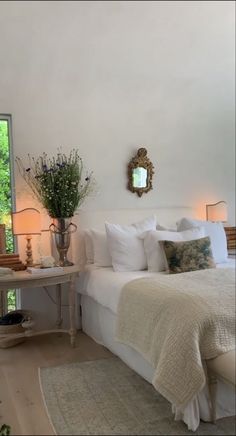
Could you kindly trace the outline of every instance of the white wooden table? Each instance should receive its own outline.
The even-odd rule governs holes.
[[[13,274],[0,277],[0,293],[6,293],[10,289],[44,287],[56,285],[57,307],[57,315],[56,328],[47,330],[35,331],[32,329],[27,329],[25,332],[17,334],[8,334],[6,340],[11,338],[40,335],[54,332],[67,333],[70,335],[70,341],[73,348],[75,346],[76,332],[76,318],[77,314],[75,280],[79,273],[79,267],[74,265],[75,266],[64,267],[62,271],[58,272],[45,272],[34,274],[29,273],[26,271],[13,272]],[[61,289],[62,283],[68,283],[68,292],[69,310],[70,326],[69,330],[60,329],[62,322]],[[3,341],[6,335],[0,335],[0,340]]]

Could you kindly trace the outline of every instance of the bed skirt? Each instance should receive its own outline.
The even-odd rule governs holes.
[[[81,295],[82,319],[82,328],[84,332],[98,343],[104,346],[126,363],[132,369],[150,383],[151,383],[154,373],[154,369],[140,354],[130,347],[119,343],[114,340],[116,321],[116,315],[109,309],[99,304],[90,297]],[[188,404],[183,412],[172,408],[176,420],[183,420],[191,431],[195,431],[199,425],[200,419],[207,422],[211,421],[211,414],[208,388],[206,385],[201,392]],[[235,415],[235,391],[231,386],[219,381],[218,388],[217,404],[216,415],[217,419]]]

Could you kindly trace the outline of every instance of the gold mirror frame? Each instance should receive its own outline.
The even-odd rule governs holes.
[[[154,172],[154,167],[152,163],[147,156],[147,152],[146,148],[143,147],[138,149],[137,153],[131,160],[128,165],[128,188],[131,192],[135,193],[136,192],[139,197],[141,197],[143,193],[146,193],[152,189],[153,189],[152,184],[152,179]],[[137,168],[140,167],[144,168],[147,172],[146,186],[144,187],[135,187],[133,184],[133,170]]]

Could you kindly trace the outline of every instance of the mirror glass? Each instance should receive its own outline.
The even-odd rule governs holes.
[[[136,167],[138,168],[134,168],[132,173],[133,185],[134,188],[145,188],[147,185],[147,169],[146,169],[142,167]]]

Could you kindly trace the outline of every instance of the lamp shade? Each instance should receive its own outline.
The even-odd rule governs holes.
[[[27,235],[40,234],[41,232],[41,226],[40,213],[37,209],[31,208],[27,208],[22,210],[21,211],[12,213],[12,217],[13,233],[15,235]]]
[[[225,201],[219,201],[219,202],[212,204],[210,204],[206,205],[206,217],[208,221],[215,221],[227,222],[228,217],[227,216],[227,205]]]

